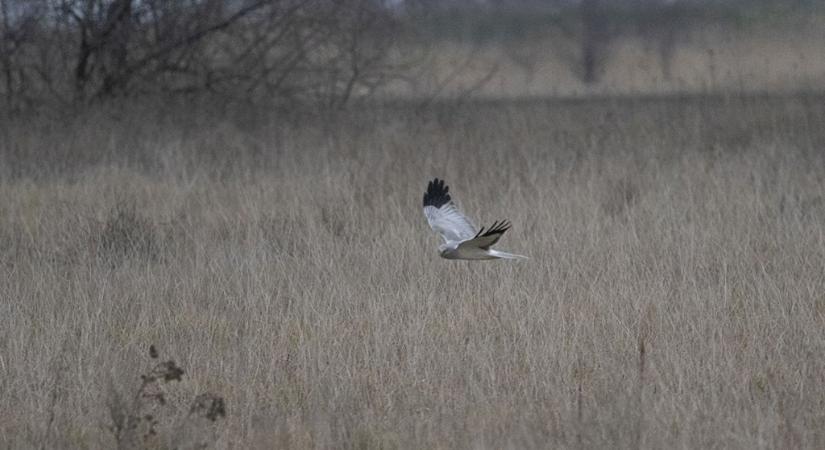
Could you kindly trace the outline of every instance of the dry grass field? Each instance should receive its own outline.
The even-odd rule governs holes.
[[[821,97],[719,97],[561,101],[435,103],[419,108],[401,104],[372,105],[340,116],[286,120],[265,114],[149,113],[150,109],[87,113],[66,121],[13,119],[0,126],[0,448],[194,448],[203,443],[220,448],[818,448],[825,446],[825,130],[825,103]],[[437,257],[438,238],[427,226],[420,203],[427,180],[443,176],[463,209],[481,225],[507,217],[514,225],[499,244],[502,249],[531,256],[529,262],[454,262]],[[225,418],[189,410],[195,397],[206,392],[225,399]],[[162,370],[149,373],[155,363],[172,359],[184,372],[179,381]],[[150,344],[160,352],[159,361],[149,358]]]

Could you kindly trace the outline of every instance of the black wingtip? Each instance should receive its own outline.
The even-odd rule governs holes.
[[[496,221],[485,231],[485,227],[482,227],[475,237],[485,236],[490,236],[496,234],[502,234],[511,228],[511,224],[506,220],[501,221]]]
[[[445,204],[450,202],[451,198],[448,192],[449,191],[449,187],[445,185],[444,180],[436,178],[429,182],[427,189],[423,197],[423,206],[434,206],[435,208],[439,208]]]

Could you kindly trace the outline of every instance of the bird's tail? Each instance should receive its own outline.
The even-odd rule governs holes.
[[[495,250],[490,249],[489,252],[490,255],[498,258],[518,260],[526,260],[530,258],[522,255],[513,254]]]

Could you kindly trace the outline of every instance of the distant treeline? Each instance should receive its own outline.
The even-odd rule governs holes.
[[[580,0],[496,0],[476,2],[460,0],[418,0],[405,3],[414,18],[417,31],[433,38],[475,42],[479,43],[502,40],[527,38],[544,33],[553,28],[570,28],[579,24],[584,10],[596,11],[605,17],[605,25],[615,29],[633,30],[642,27],[650,27],[664,19],[666,24],[670,21],[677,20],[687,23],[715,22],[733,26],[756,25],[784,18],[825,12],[825,2],[817,0]]]
[[[446,39],[480,43],[526,38],[550,32],[562,35],[575,44],[567,57],[584,83],[596,83],[610,42],[623,33],[640,33],[656,44],[666,69],[675,44],[686,29],[713,21],[741,25],[780,17],[809,14],[823,9],[821,2],[812,0],[493,0],[189,0],[0,0],[0,110],[15,112],[45,107],[86,105],[97,102],[140,97],[210,96],[290,107],[304,103],[327,108],[339,108],[353,98],[378,92],[391,82],[409,79],[410,70],[422,61],[421,53],[438,51],[438,43]]]
[[[404,3],[407,20],[414,25],[418,37],[433,41],[453,41],[475,46],[493,43],[505,43],[512,47],[525,40],[543,40],[554,47],[552,51],[561,57],[583,83],[592,84],[599,82],[611,50],[611,44],[624,37],[640,38],[656,51],[665,81],[671,79],[671,66],[676,47],[695,31],[712,26],[734,29],[760,28],[776,30],[784,22],[785,26],[820,15],[825,15],[825,3],[813,0],[530,0],[494,0],[473,2],[456,0],[410,0]]]

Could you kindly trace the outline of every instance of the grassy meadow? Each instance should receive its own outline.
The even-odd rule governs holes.
[[[88,112],[62,121],[10,119],[3,122],[0,167],[0,448],[259,448],[813,448],[825,446],[825,270],[825,101],[813,96],[704,96],[676,98],[621,98],[566,101],[485,101],[378,104],[329,117],[286,120],[264,113],[142,110]],[[421,196],[429,178],[446,178],[455,200],[481,226],[506,217],[514,225],[497,246],[532,258],[525,262],[455,262],[438,258],[438,240],[421,213]],[[198,415],[192,399],[207,392],[226,401],[223,417]],[[156,366],[168,359],[185,371],[179,381]]]

